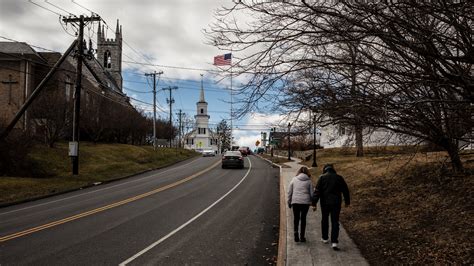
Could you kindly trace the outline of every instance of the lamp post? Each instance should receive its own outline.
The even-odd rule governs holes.
[[[314,113],[313,118],[313,160],[312,167],[317,167],[316,158],[316,116]]]
[[[288,160],[291,160],[291,147],[290,132],[291,125],[289,122],[288,125]]]

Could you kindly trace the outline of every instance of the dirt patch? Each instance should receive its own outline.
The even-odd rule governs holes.
[[[446,166],[446,154],[440,152],[409,154],[410,153],[373,155],[362,158],[356,158],[344,152],[338,155],[334,150],[327,154],[321,152],[318,161],[319,167],[314,170],[313,180],[316,181],[325,163],[334,163],[338,173],[344,176],[351,190],[352,205],[348,208],[343,208],[341,222],[360,249],[365,258],[373,265],[426,264],[474,264],[474,163],[472,154],[463,154],[462,158],[467,170],[464,174],[454,174]]]

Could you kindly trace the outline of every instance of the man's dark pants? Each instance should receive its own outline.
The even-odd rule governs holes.
[[[309,209],[309,205],[307,204],[292,204],[292,206],[294,217],[294,232],[297,234],[300,221],[301,219],[301,225],[300,236],[303,237],[305,236],[306,218]]]
[[[331,242],[334,243],[338,243],[339,229],[339,217],[341,209],[341,205],[337,204],[335,205],[321,205],[322,220],[321,221],[322,234],[322,238],[326,240],[330,238],[328,236],[329,226],[329,215],[331,218]]]

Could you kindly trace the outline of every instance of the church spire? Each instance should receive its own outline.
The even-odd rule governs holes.
[[[201,85],[200,98],[199,102],[206,102],[204,96],[203,81],[203,74],[199,74],[201,75]]]
[[[116,32],[115,30],[116,35],[119,35],[120,33],[119,19],[117,19]]]

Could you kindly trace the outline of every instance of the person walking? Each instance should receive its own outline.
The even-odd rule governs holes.
[[[313,206],[316,206],[319,199],[320,202],[322,218],[321,222],[322,234],[322,243],[329,243],[329,216],[331,219],[331,245],[334,250],[339,250],[338,246],[339,226],[339,218],[342,202],[342,194],[344,198],[345,205],[347,208],[350,204],[350,196],[348,187],[343,177],[337,174],[336,170],[332,164],[326,164],[323,169],[323,174],[320,176],[314,191]]]
[[[294,242],[306,242],[305,234],[306,226],[306,217],[310,206],[312,202],[313,194],[313,188],[308,168],[303,166],[297,172],[296,176],[291,180],[288,191],[288,204],[289,208],[292,208],[294,217]],[[301,227],[299,233],[298,230],[301,221]]]

